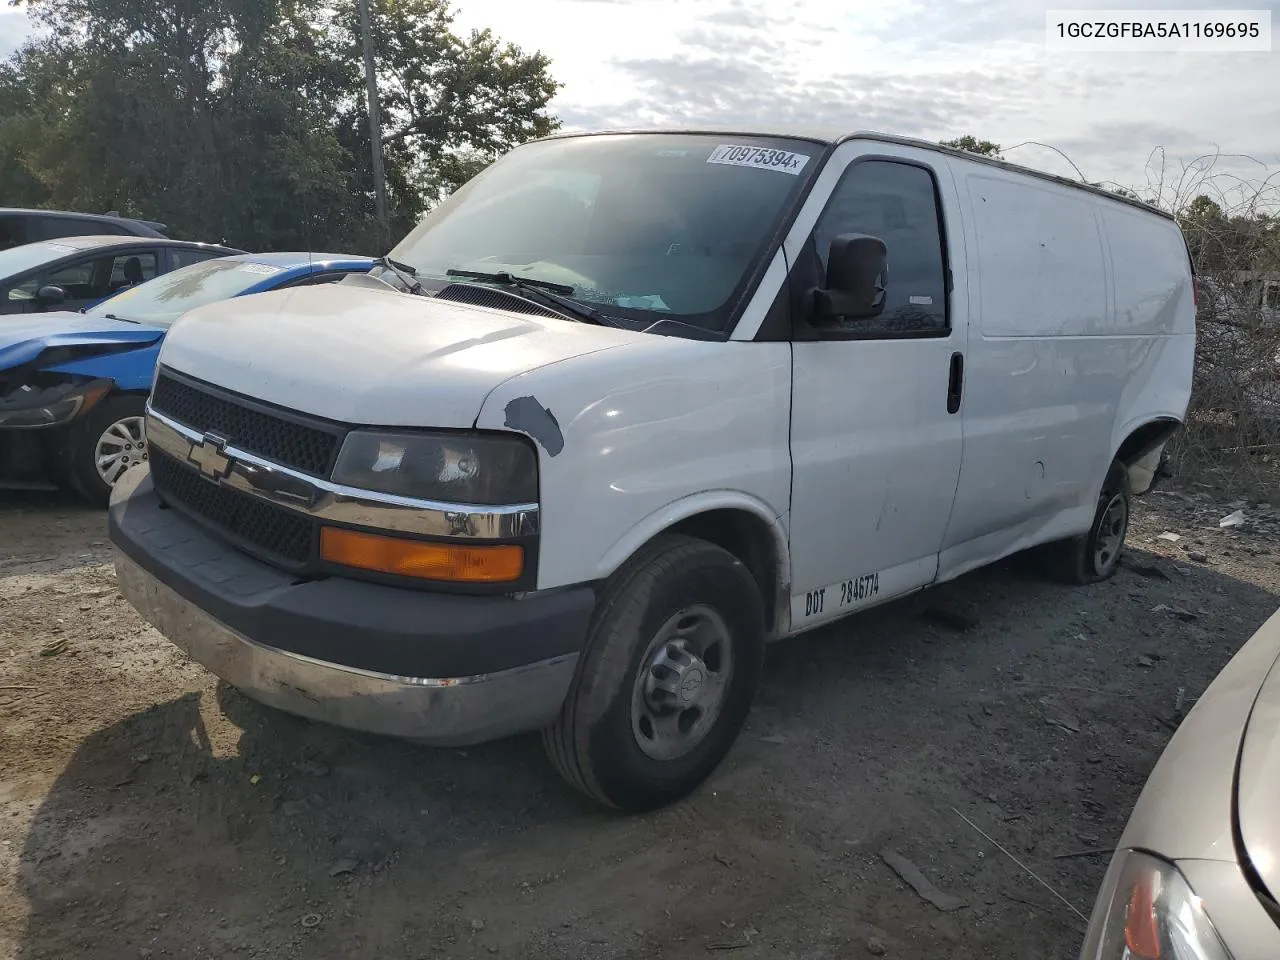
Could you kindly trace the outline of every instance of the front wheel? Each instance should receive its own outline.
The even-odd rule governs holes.
[[[683,798],[707,778],[723,759],[745,722],[761,671],[765,640],[763,603],[752,575],[738,559],[718,546],[688,536],[661,535],[611,578],[600,601],[575,678],[558,719],[544,733],[544,745],[553,764],[572,785],[604,805],[631,811],[654,809]]]
[[[76,492],[96,505],[105,507],[116,482],[131,467],[147,459],[144,422],[145,398],[139,395],[121,394],[106,398],[91,408],[85,416],[73,423],[68,433],[66,473]]]

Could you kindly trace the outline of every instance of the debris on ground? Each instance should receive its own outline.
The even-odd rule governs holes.
[[[1219,527],[1226,528],[1231,528],[1241,526],[1245,523],[1245,517],[1242,510],[1235,510],[1234,512],[1222,518],[1219,522]]]
[[[1188,558],[1193,561],[1199,563],[1209,563],[1209,558],[1205,553],[1198,551],[1190,551],[1188,554]]]
[[[785,744],[787,742],[787,738],[782,735],[771,735],[759,738],[762,743],[777,745]]]
[[[1157,566],[1143,564],[1131,563],[1126,566],[1131,572],[1150,579],[1162,579],[1168,581],[1173,580],[1166,571]]]
[[[328,873],[330,877],[334,877],[354,872],[358,864],[357,860],[350,858],[341,858],[334,862],[330,867]]]
[[[892,850],[881,851],[881,859],[905,882],[921,897],[943,912],[951,912],[967,906],[966,902],[960,898],[943,892],[932,883],[919,869],[914,863]]]
[[[302,927],[310,929],[318,926],[321,922],[322,918],[320,914],[316,913],[309,913],[302,916],[300,923]]]
[[[1154,659],[1146,655],[1141,655],[1136,658],[1136,665],[1149,668],[1154,667],[1155,663]]]
[[[720,951],[741,949],[752,946],[752,939],[759,931],[749,927],[743,931],[741,937],[730,940],[708,942],[705,947],[709,951]]]
[[[1054,859],[1061,860],[1105,855],[1114,853],[1114,848],[1086,848],[1055,855]]]
[[[1158,535],[1156,539],[1172,543],[1176,543],[1182,539],[1181,535],[1171,532],[1166,531]]]
[[[952,608],[936,607],[929,607],[923,612],[924,617],[932,621],[960,632],[966,632],[978,626],[980,621],[974,616]]]
[[[868,953],[874,956],[883,956],[887,953],[887,949],[884,943],[878,938],[873,936],[868,939],[866,943],[866,949]]]
[[[50,657],[59,655],[66,650],[69,640],[66,636],[51,642],[42,647],[39,653],[40,657]]]
[[[1198,615],[1181,607],[1165,604],[1157,604],[1151,608],[1150,612],[1156,614],[1170,614],[1176,618],[1186,622],[1190,622],[1198,619]]]

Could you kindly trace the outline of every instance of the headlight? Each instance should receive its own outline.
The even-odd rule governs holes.
[[[111,380],[95,380],[81,385],[66,384],[47,388],[24,386],[0,398],[0,428],[33,428],[57,426],[73,419],[90,408],[109,392],[113,385]]]
[[[502,505],[537,502],[537,463],[535,450],[521,438],[475,434],[394,433],[355,431],[346,436],[333,473],[334,483],[411,498],[480,505]]]
[[[1154,857],[1134,851],[1125,851],[1115,856],[1102,887],[1081,954],[1081,960],[1232,960],[1207,915],[1200,901],[1176,867]]]

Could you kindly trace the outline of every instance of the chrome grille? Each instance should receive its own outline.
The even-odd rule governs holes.
[[[215,433],[242,449],[313,476],[324,477],[331,470],[344,430],[336,426],[304,423],[296,419],[271,413],[258,404],[251,404],[227,393],[191,383],[162,371],[157,379],[151,400],[154,409],[200,433]]]

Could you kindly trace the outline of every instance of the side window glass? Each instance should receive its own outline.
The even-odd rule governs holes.
[[[83,300],[93,296],[95,267],[105,268],[108,261],[101,258],[95,260],[81,260],[29,278],[21,284],[11,289],[9,297],[12,300],[35,300],[36,292],[45,285],[55,285],[61,287],[66,291],[68,300]]]
[[[22,216],[5,216],[0,219],[0,250],[7,249],[30,242],[27,238],[28,234],[27,225],[29,218]]]
[[[65,237],[93,235],[114,233],[114,231],[105,228],[99,222],[68,217],[37,216],[31,218],[29,232],[32,240],[54,240]]]
[[[115,257],[111,265],[108,282],[108,287],[105,295],[154,278],[157,273],[157,256],[155,252],[140,252]]]
[[[814,229],[814,244],[824,277],[833,238],[850,233],[879,237],[886,245],[887,265],[883,313],[871,319],[834,320],[835,328],[872,337],[928,334],[948,330],[946,280],[942,230],[933,177],[929,171],[916,165],[879,160],[854,163],[839,183]]]
[[[219,253],[198,250],[179,248],[170,248],[170,255],[172,259],[173,269],[177,269],[217,257]]]

